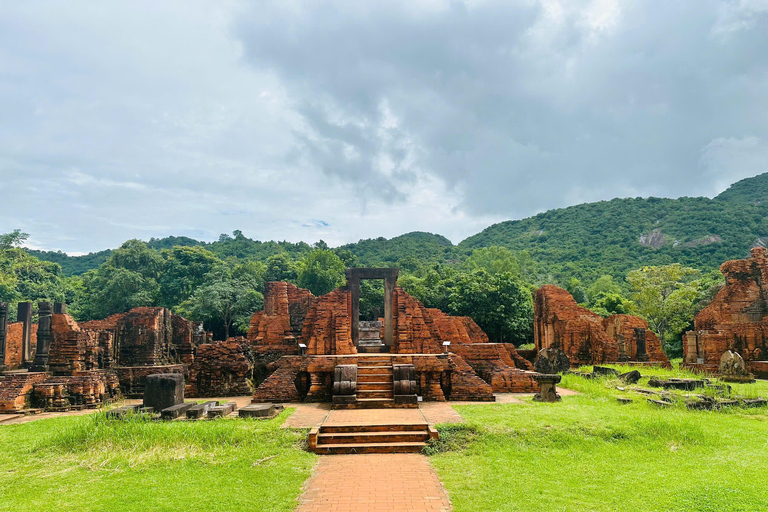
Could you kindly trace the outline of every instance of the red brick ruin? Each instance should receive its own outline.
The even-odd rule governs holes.
[[[186,373],[194,360],[196,347],[208,340],[201,323],[188,321],[165,308],[136,308],[127,313],[114,315],[106,319],[78,324],[68,315],[64,304],[41,302],[38,309],[38,324],[32,324],[32,303],[19,303],[19,322],[7,324],[8,304],[0,304],[0,342],[6,370],[0,377],[0,413],[34,407],[54,410],[74,406],[96,406],[121,393],[132,397],[143,394],[146,376],[158,373]]]
[[[548,285],[536,290],[534,297],[534,337],[537,350],[552,347],[560,348],[568,357],[573,367],[611,363],[650,364],[671,367],[658,338],[641,318],[629,315],[615,315],[605,318],[577,304],[573,297],[564,289],[552,285]]]
[[[265,285],[264,310],[253,314],[247,336],[213,343],[200,322],[191,322],[164,308],[142,307],[98,321],[77,323],[67,314],[65,305],[40,302],[34,324],[32,303],[20,303],[16,322],[9,323],[8,304],[0,305],[0,411],[13,411],[32,407],[54,409],[68,405],[95,406],[117,395],[141,396],[148,376],[159,373],[185,374],[188,397],[214,397],[253,394],[253,402],[338,401],[345,405],[365,403],[366,398],[414,400],[494,400],[494,392],[536,392],[540,389],[531,363],[520,355],[512,344],[493,343],[471,318],[450,316],[436,309],[428,309],[397,285],[397,269],[348,269],[346,285],[320,297],[286,282],[270,282]],[[604,318],[578,305],[566,290],[547,285],[534,293],[536,349],[559,347],[574,365],[617,363],[670,365],[657,338],[642,319],[624,314]],[[725,263],[722,268],[728,283],[712,304],[696,318],[696,331],[686,336],[686,364],[715,370],[725,349],[737,350],[754,369],[765,363],[768,308],[763,286],[768,265],[764,249],[757,249],[751,259]],[[376,321],[359,322],[359,280],[382,278],[385,282],[384,317]],[[333,383],[356,368],[347,378],[360,380],[350,387],[342,382],[339,389],[356,389],[355,396],[336,396]],[[390,381],[384,389],[372,385],[382,385],[382,375]]]
[[[487,335],[469,317],[451,317],[436,309],[428,309],[396,285],[396,270],[392,278],[392,269],[362,269],[362,279],[391,279],[390,295],[385,297],[385,318],[381,320],[381,352],[376,356],[354,339],[360,329],[354,330],[355,303],[354,274],[348,273],[348,285],[319,297],[285,282],[269,282],[266,287],[264,311],[255,314],[251,321],[248,339],[263,366],[274,371],[259,385],[254,394],[254,402],[293,401],[327,401],[331,399],[335,368],[339,365],[356,365],[362,368],[370,361],[384,359],[393,365],[412,365],[419,393],[425,400],[493,400],[493,392],[533,392],[538,390],[531,363],[519,356],[513,345],[489,343]],[[388,309],[392,313],[389,327],[386,320]],[[387,339],[388,328],[391,333],[391,340]]]
[[[696,370],[714,372],[718,370],[721,358],[726,351],[731,350],[741,355],[749,370],[759,378],[768,378],[768,258],[764,247],[753,248],[749,259],[726,261],[720,268],[725,278],[725,285],[710,304],[697,315],[694,322],[694,331],[687,332],[683,340],[684,358],[684,366]]]

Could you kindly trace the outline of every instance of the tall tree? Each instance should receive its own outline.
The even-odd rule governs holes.
[[[231,329],[234,323],[242,331],[248,320],[249,316],[262,307],[263,303],[263,295],[254,288],[254,284],[249,278],[234,277],[232,268],[221,267],[208,274],[205,284],[198,288],[190,298],[180,308],[181,312],[194,319],[206,321],[220,321],[223,326],[225,339],[229,338]]]
[[[494,342],[509,342],[519,345],[532,341],[533,306],[530,288],[512,273],[490,274],[483,270],[479,270],[470,274],[460,274],[450,295],[449,312],[454,314],[472,317]]]
[[[164,262],[161,276],[159,281],[163,303],[166,307],[174,308],[190,297],[197,287],[201,286],[205,280],[205,276],[219,266],[223,265],[222,261],[209,251],[199,246],[191,247],[183,247],[177,246],[161,251]]]
[[[341,259],[332,251],[323,249],[313,249],[298,263],[298,285],[309,290],[315,295],[320,295],[328,293],[343,284],[344,280],[345,266]]]
[[[632,298],[638,314],[647,320],[651,329],[657,333],[664,344],[668,354],[674,350],[673,341],[692,320],[695,312],[695,305],[702,293],[692,278],[699,274],[698,270],[675,263],[670,265],[645,267],[629,272],[626,278],[632,289]]]
[[[282,252],[266,258],[266,269],[264,278],[266,282],[277,281],[284,281],[295,282],[297,275],[296,264],[288,253]]]
[[[82,276],[83,287],[77,310],[79,320],[102,318],[113,314],[127,311],[135,307],[157,305],[160,301],[160,287],[158,282],[163,266],[163,260],[159,252],[150,248],[141,240],[129,240],[111,254],[105,263],[97,269],[88,272]]]

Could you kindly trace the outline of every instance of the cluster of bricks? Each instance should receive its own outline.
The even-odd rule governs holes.
[[[645,333],[647,362],[669,367],[670,365],[657,336],[649,330],[647,322],[638,317],[627,315],[615,315],[605,318],[577,304],[573,297],[564,289],[551,285],[547,285],[537,290],[534,295],[534,339],[538,350],[552,346],[557,347],[565,353],[573,365],[591,365],[619,362],[619,355],[623,346],[628,360],[636,360],[638,356],[637,337],[638,328]]]
[[[283,348],[286,353],[297,353],[296,349],[298,341],[301,337],[306,315],[316,299],[310,292],[287,282],[268,282],[265,286],[264,300],[265,298],[264,310],[255,314],[251,320],[247,338],[254,345],[262,347],[276,347]]]
[[[48,378],[44,382],[34,386],[33,401],[33,407],[52,409],[71,406],[71,405],[89,407],[93,407],[104,403],[120,395],[119,381],[113,372],[82,372],[81,374],[72,376],[61,376]]]
[[[752,250],[750,258],[725,262],[720,269],[724,276],[726,283],[711,303],[696,316],[694,323],[695,330],[687,333],[683,339],[684,363],[694,369],[718,370],[721,356],[728,350],[734,350],[742,356],[750,370],[754,368],[760,371],[762,362],[768,361],[768,306],[765,301],[768,296],[768,258],[765,247],[757,247]]]
[[[189,377],[187,381],[187,395],[201,397],[238,396],[250,394],[253,390],[250,383],[253,377],[254,362],[250,344],[247,339],[241,337],[219,342],[205,344],[198,346],[195,359],[189,370]]]
[[[33,389],[35,385],[43,383],[50,376],[45,373],[8,373],[0,376],[0,412],[11,412],[20,410],[31,407]]]
[[[351,338],[351,294],[347,288],[340,288],[332,292],[317,298],[310,308],[305,318],[302,335],[302,343],[307,345],[307,355],[346,354],[352,354],[357,353]]]

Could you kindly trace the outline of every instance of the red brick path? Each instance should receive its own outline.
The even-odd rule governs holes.
[[[451,510],[451,504],[447,494],[436,474],[429,464],[427,457],[417,454],[368,454],[364,455],[339,455],[321,456],[313,477],[305,485],[297,512],[325,512],[400,511],[419,512],[424,511],[435,512]]]

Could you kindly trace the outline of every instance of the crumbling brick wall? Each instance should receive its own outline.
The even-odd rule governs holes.
[[[46,373],[9,373],[0,376],[0,412],[11,412],[29,408],[31,407],[33,390],[34,386],[45,381],[50,375]]]
[[[352,343],[350,293],[346,286],[317,298],[313,302],[304,320],[301,342],[307,346],[307,355],[332,355],[355,354],[357,350]]]
[[[23,361],[22,345],[23,341],[23,322],[15,322],[7,324],[6,340],[5,364],[9,370],[20,369]],[[31,329],[31,337],[32,357],[36,353],[37,339],[37,324],[32,324]]]
[[[742,356],[749,367],[752,362],[768,360],[768,258],[764,247],[753,248],[749,259],[726,261],[720,268],[725,278],[725,285],[710,304],[697,315],[694,322],[695,330],[687,333],[683,341],[685,364],[695,368],[699,367],[715,372],[719,367],[720,358],[726,350],[734,350]]]
[[[247,339],[241,337],[213,343],[200,345],[197,349],[197,354],[194,362],[190,368],[187,389],[188,396],[201,397],[217,397],[249,395],[253,390],[252,383],[254,364],[251,346]]]
[[[551,285],[547,285],[537,290],[534,295],[534,334],[537,350],[554,346],[560,348],[568,357],[573,365],[601,364],[618,362],[619,343],[623,341],[631,361],[636,356],[637,350],[635,335],[629,332],[636,327],[646,328],[646,352],[650,363],[669,366],[669,362],[662,349],[659,339],[649,330],[646,322],[639,318],[628,315],[615,315],[606,319],[578,305],[571,295],[564,289]]]
[[[297,342],[301,339],[305,319],[316,298],[307,290],[299,288],[288,282],[269,282],[265,284],[264,303],[264,310],[253,315],[247,337],[252,344],[265,350],[281,350],[285,353],[297,353]]]
[[[114,335],[113,331],[84,330],[67,314],[53,314],[51,324],[52,342],[49,354],[49,367],[51,372],[57,375],[71,375],[75,372],[106,368],[110,366]]]
[[[408,353],[439,353],[443,351],[440,333],[429,310],[419,301],[405,292],[402,288],[396,287],[393,294],[393,308],[395,312],[393,322],[393,352],[401,354]]]

